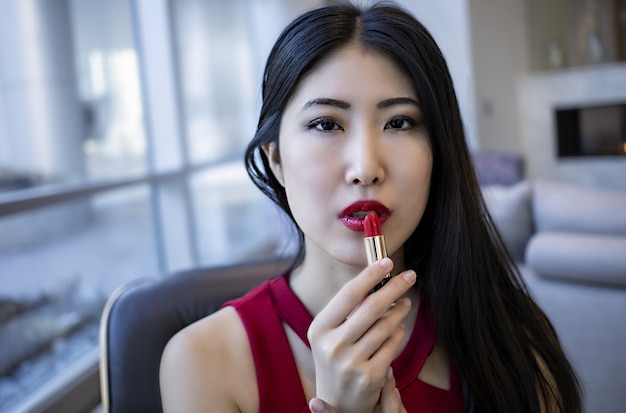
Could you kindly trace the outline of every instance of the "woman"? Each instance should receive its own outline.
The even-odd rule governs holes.
[[[268,282],[179,333],[165,348],[161,370],[163,404],[166,411],[317,412],[580,412],[579,385],[548,320],[531,299],[484,206],[469,155],[453,85],[446,64],[432,37],[418,21],[396,6],[381,4],[362,9],[344,2],[311,11],[291,22],[276,42],[267,62],[263,88],[263,104],[256,134],[248,148],[245,161],[253,181],[290,216],[299,232],[299,253],[289,273]],[[390,257],[367,265],[363,242],[363,216],[373,210],[380,218]],[[367,293],[389,273],[395,276],[377,292]]]

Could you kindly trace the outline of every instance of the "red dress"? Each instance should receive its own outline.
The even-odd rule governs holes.
[[[284,321],[310,347],[306,333],[313,318],[289,286],[287,274],[262,283],[242,297],[225,303],[224,306],[233,306],[240,316],[248,335],[256,370],[259,395],[259,412],[310,413],[293,354],[282,325]],[[451,390],[443,390],[421,381],[417,377],[437,338],[433,319],[421,300],[415,327],[404,349],[391,364],[403,403],[409,413],[454,413],[463,411],[458,376],[451,368]]]

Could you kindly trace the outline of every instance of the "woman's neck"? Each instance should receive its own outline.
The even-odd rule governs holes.
[[[338,261],[313,246],[307,246],[307,252],[302,264],[293,270],[290,277],[290,286],[311,314],[315,316],[321,311],[335,294],[349,281],[360,273],[366,267],[362,265],[352,265]],[[400,251],[391,258],[395,261],[392,276],[404,270],[404,260]]]

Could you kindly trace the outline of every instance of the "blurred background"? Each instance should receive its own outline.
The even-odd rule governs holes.
[[[143,276],[165,276],[181,269],[230,263],[272,255],[287,255],[293,250],[285,220],[251,183],[243,166],[243,150],[255,130],[263,65],[276,36],[293,17],[323,1],[298,0],[0,0],[0,412],[34,411],[65,387],[84,379],[97,363],[98,321],[106,298],[121,284]],[[626,0],[534,0],[512,1],[484,0],[398,1],[417,16],[436,37],[450,65],[472,150],[518,153],[524,160],[526,177],[552,179],[609,188],[626,188]],[[609,128],[599,143],[582,138],[559,149],[557,111],[587,112],[590,135]]]

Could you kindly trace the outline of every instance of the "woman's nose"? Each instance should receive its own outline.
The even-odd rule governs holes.
[[[354,140],[352,145],[348,145],[346,149],[346,156],[348,160],[346,171],[346,182],[355,185],[373,185],[382,183],[385,178],[385,170],[383,166],[381,149],[377,137],[371,134],[368,134]]]

